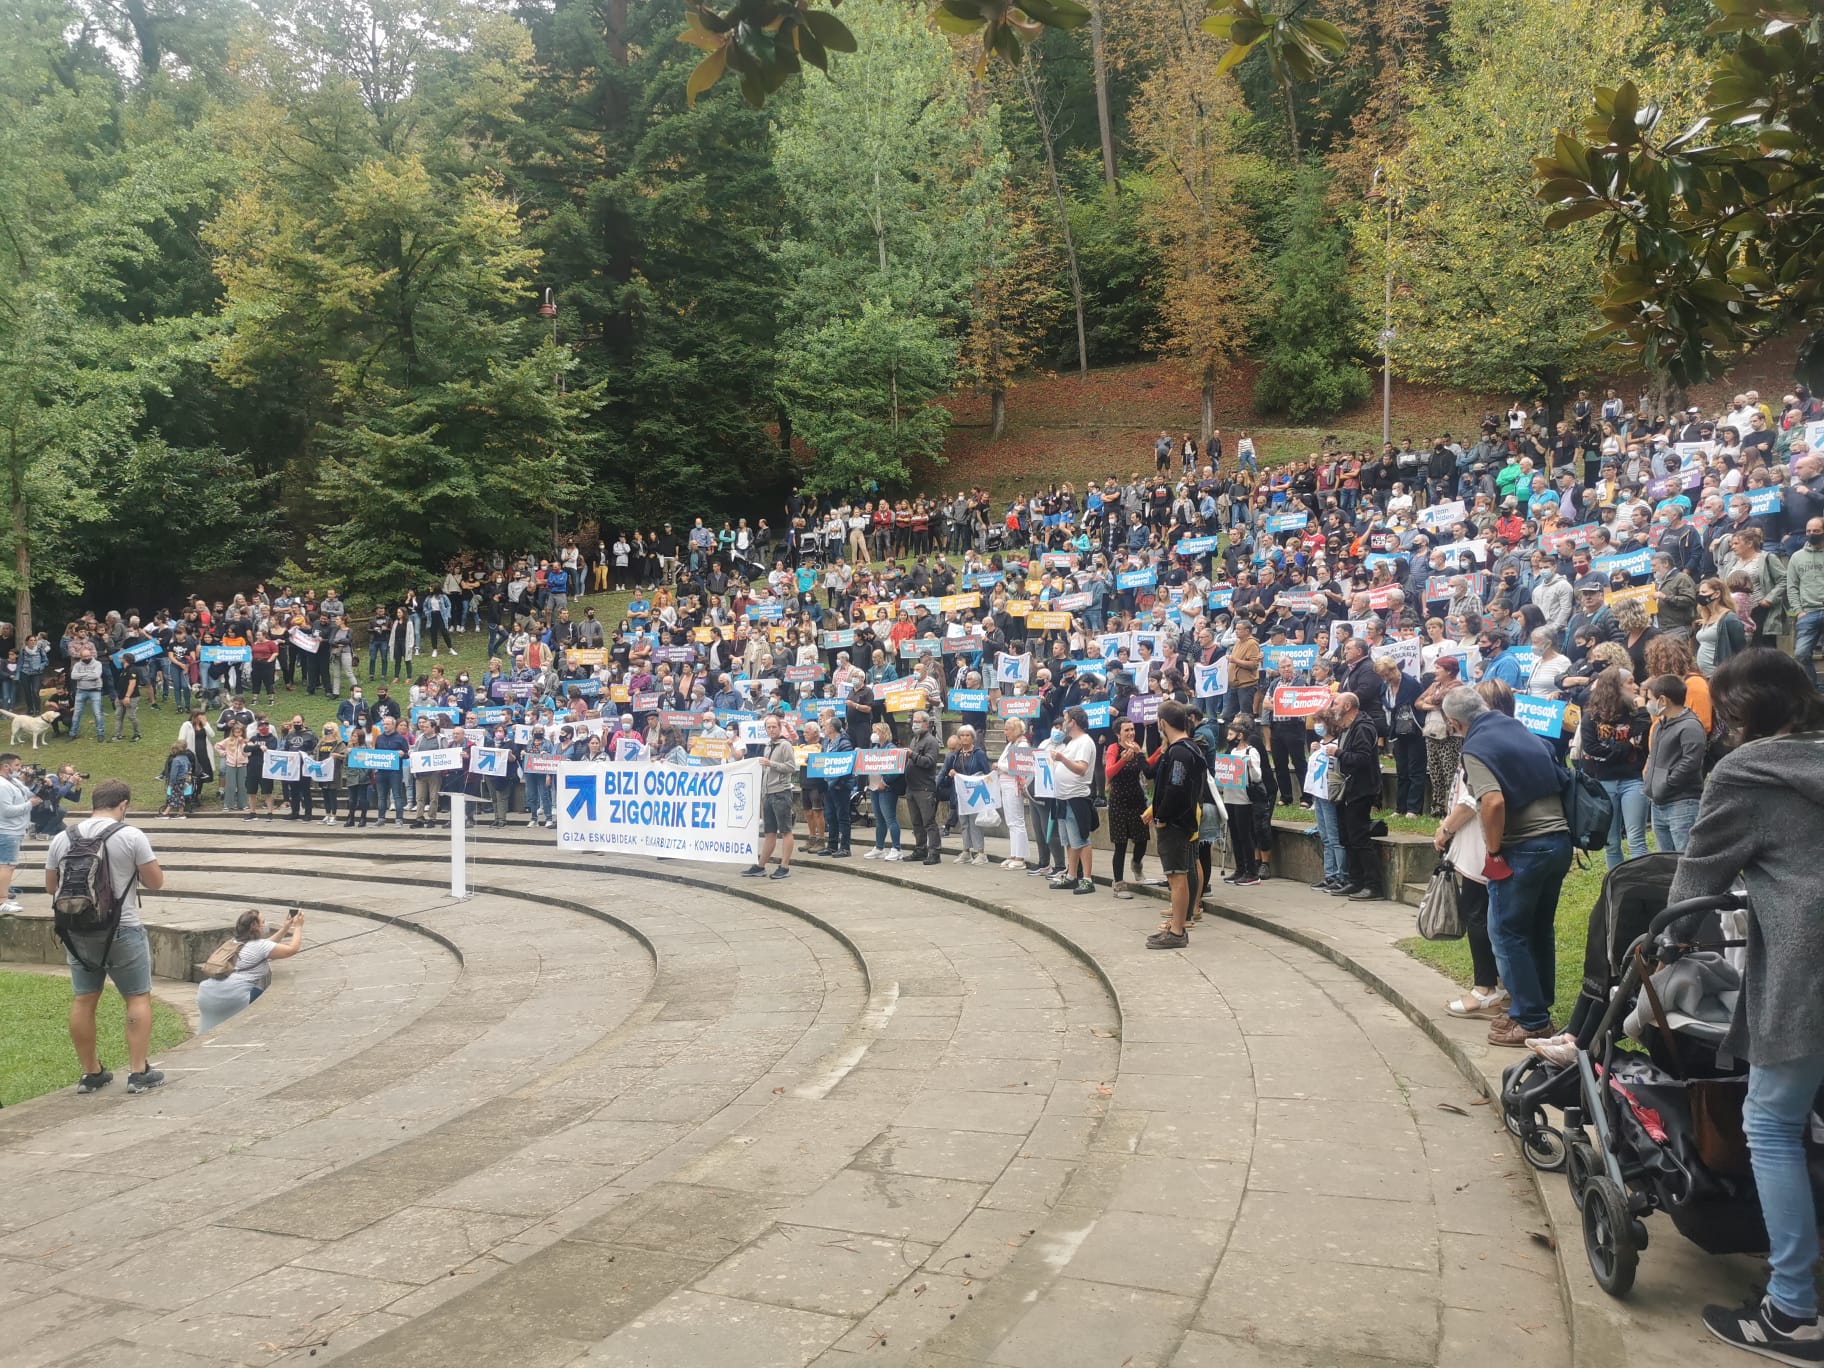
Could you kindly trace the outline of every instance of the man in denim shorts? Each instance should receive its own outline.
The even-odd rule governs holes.
[[[152,1023],[150,949],[139,913],[138,888],[157,891],[163,887],[164,875],[145,833],[125,824],[105,841],[108,874],[120,901],[120,922],[110,945],[107,935],[71,937],[81,958],[66,951],[74,994],[69,1021],[70,1034],[82,1072],[76,1089],[79,1094],[95,1093],[112,1081],[113,1074],[101,1064],[97,1043],[96,1009],[106,980],[111,979],[125,1002],[125,1034],[129,1060],[128,1093],[142,1093],[163,1084],[164,1074],[151,1066],[148,1056]],[[106,779],[95,785],[92,814],[75,825],[76,832],[94,837],[125,818],[130,799],[129,785],[118,779]],[[60,881],[60,866],[71,841],[67,832],[52,840],[47,854],[45,886],[54,899]]]

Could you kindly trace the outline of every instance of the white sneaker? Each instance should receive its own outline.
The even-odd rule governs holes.
[[[903,861],[904,857],[903,852],[897,848],[893,848],[886,851],[882,857],[885,862],[896,862]]]
[[[870,860],[879,860],[883,858],[884,852],[883,848],[871,848],[864,852],[863,858]]]
[[[0,902],[0,915],[16,915],[23,911],[22,905],[10,899],[4,902]]]
[[[1009,858],[1001,862],[1001,867],[1005,870],[1024,870],[1026,866],[1025,861],[1015,858]]]
[[[953,858],[953,863],[960,865],[972,863],[972,854],[968,851],[962,851]]]

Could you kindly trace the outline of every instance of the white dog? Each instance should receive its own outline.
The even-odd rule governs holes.
[[[58,713],[54,710],[48,710],[39,716],[32,716],[13,713],[0,709],[0,716],[11,720],[11,735],[9,744],[16,746],[22,734],[29,736],[32,750],[40,749],[41,744],[48,745]]]

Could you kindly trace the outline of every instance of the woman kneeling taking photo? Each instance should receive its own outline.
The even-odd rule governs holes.
[[[250,908],[237,918],[233,940],[238,947],[226,974],[206,979],[198,985],[199,1032],[207,1032],[243,1010],[271,985],[270,961],[289,958],[301,950],[304,914],[294,908],[277,934],[264,926],[260,911]]]

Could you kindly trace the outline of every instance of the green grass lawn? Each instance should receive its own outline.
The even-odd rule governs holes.
[[[8,1105],[74,1085],[79,1068],[66,1030],[71,988],[66,976],[0,971],[0,1104]],[[103,1064],[119,1073],[125,1065],[123,1026],[125,1004],[111,985],[103,993],[98,1008],[98,1036]],[[152,1048],[153,1056],[178,1044],[191,1034],[181,1015],[154,998]]]
[[[1582,986],[1585,942],[1591,910],[1599,894],[1607,867],[1601,852],[1583,857],[1590,862],[1587,870],[1574,865],[1563,886],[1556,915],[1556,995],[1553,1007],[1554,1019],[1561,1025],[1568,1017]],[[1416,937],[1400,942],[1401,948],[1467,986],[1471,981],[1471,961],[1467,939],[1440,942],[1428,941]]]

